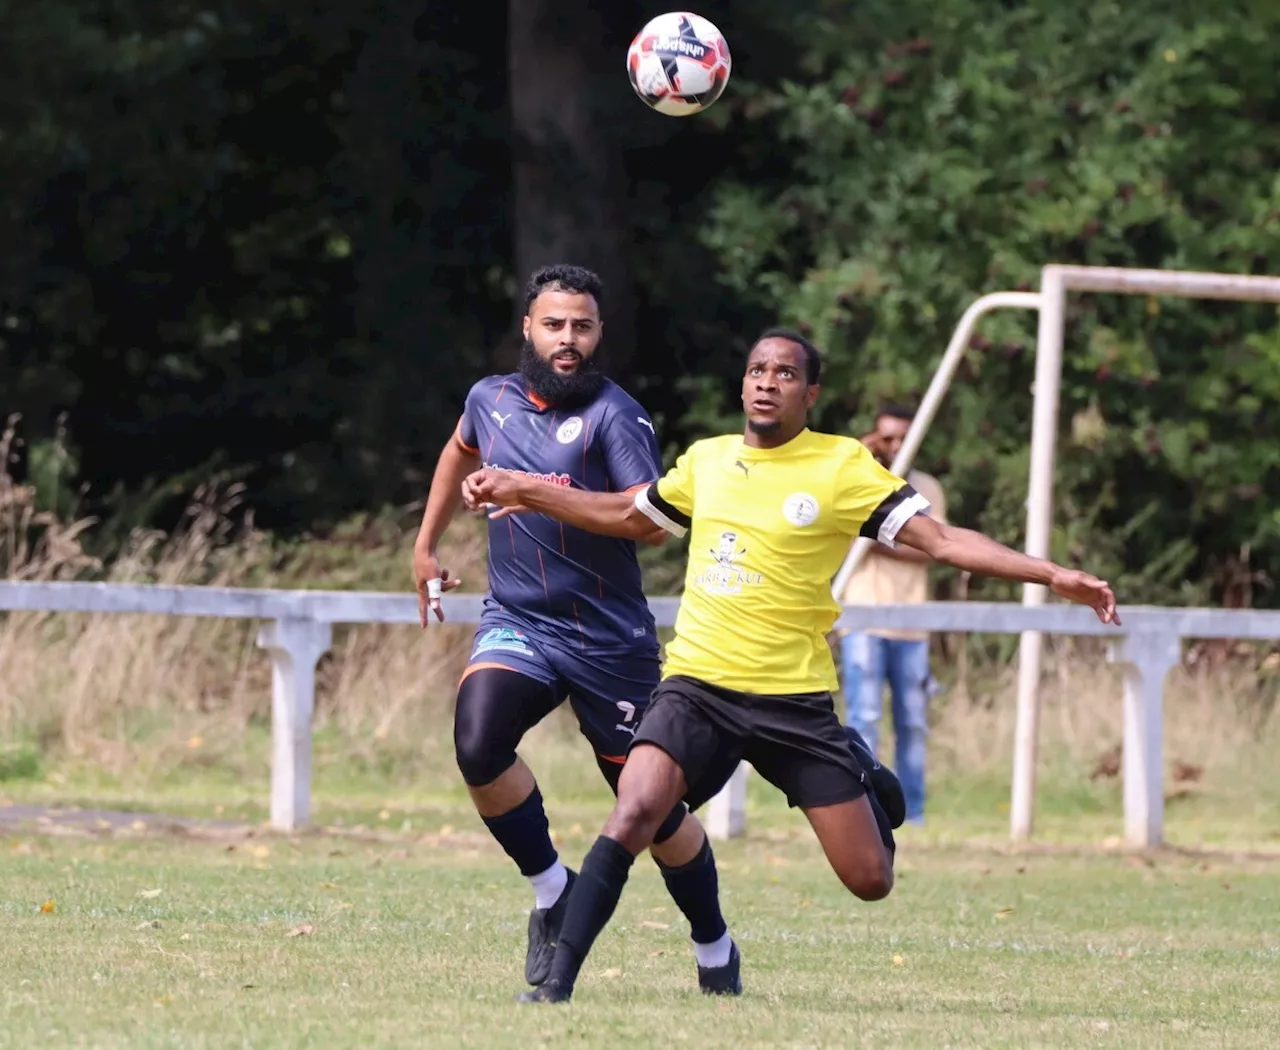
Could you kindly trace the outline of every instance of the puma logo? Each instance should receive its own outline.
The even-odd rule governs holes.
[[[491,417],[498,422],[500,429],[504,429],[505,419],[510,418],[510,414],[503,416],[496,409],[491,411]]]
[[[749,478],[749,471],[747,466],[740,460],[736,460],[734,466],[742,471],[745,477]]]
[[[637,421],[643,426],[647,427],[656,438],[656,432],[650,420],[642,417],[637,417]]]
[[[616,701],[615,705],[624,720],[614,726],[616,731],[627,733],[634,739],[638,725],[634,722],[636,710],[635,704],[628,701]]]

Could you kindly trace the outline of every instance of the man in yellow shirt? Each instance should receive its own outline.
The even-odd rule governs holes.
[[[685,590],[660,684],[636,733],[618,784],[616,804],[574,882],[548,980],[521,1001],[566,1002],[590,947],[615,910],[635,856],[647,847],[663,818],[682,797],[694,809],[714,796],[743,759],[806,814],[836,875],[861,900],[883,899],[893,886],[893,862],[867,797],[867,776],[855,758],[834,709],[835,668],[826,639],[839,611],[829,589],[853,536],[865,535],[887,545],[905,543],[937,560],[972,572],[1047,585],[1061,597],[1092,606],[1102,621],[1119,623],[1113,591],[1102,579],[1015,552],[978,533],[941,524],[926,515],[928,501],[882,467],[857,440],[809,432],[805,419],[819,392],[820,355],[800,334],[775,329],[760,338],[749,353],[742,388],[746,432],[693,443],[665,477],[633,494],[585,492],[499,471],[481,470],[462,483],[466,505],[539,512],[591,532],[647,540],[691,533]]]
[[[840,640],[847,723],[858,731],[873,753],[877,753],[885,683],[889,685],[895,741],[895,768],[902,785],[908,822],[921,823],[924,813],[928,697],[931,684],[928,632],[903,629],[880,628],[846,632]],[[842,596],[846,604],[868,605],[917,604],[928,601],[928,566],[932,559],[914,548],[873,545],[856,572],[851,575]],[[902,446],[914,413],[903,406],[887,405],[878,410],[873,430],[861,440],[880,464],[888,468]],[[930,503],[929,515],[940,523],[947,523],[945,496],[936,478],[914,468],[907,473],[907,483]]]

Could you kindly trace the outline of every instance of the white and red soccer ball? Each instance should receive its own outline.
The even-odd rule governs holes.
[[[731,59],[727,41],[714,24],[699,15],[685,12],[671,12],[654,17],[638,33],[628,49],[627,62],[628,75],[636,94],[653,109],[668,116],[687,116],[704,110],[721,96],[730,77]]]

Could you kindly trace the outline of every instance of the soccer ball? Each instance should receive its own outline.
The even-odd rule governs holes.
[[[699,15],[682,12],[672,12],[653,17],[635,37],[628,50],[627,65],[630,81],[637,95],[652,108],[668,116],[687,116],[704,110],[719,98],[728,82],[731,68],[731,58],[726,40],[714,24]]]

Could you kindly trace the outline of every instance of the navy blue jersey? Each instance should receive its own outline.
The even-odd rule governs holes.
[[[541,514],[526,512],[490,522],[488,534],[489,602],[521,617],[550,639],[582,651],[657,650],[655,624],[642,590],[634,541],[586,532]],[[596,399],[568,410],[547,405],[528,391],[519,374],[483,378],[470,389],[455,438],[468,451],[479,454],[485,467],[519,472],[553,483],[604,492],[626,491],[650,484],[661,476],[660,453],[652,424],[643,408],[616,384],[606,380]]]

